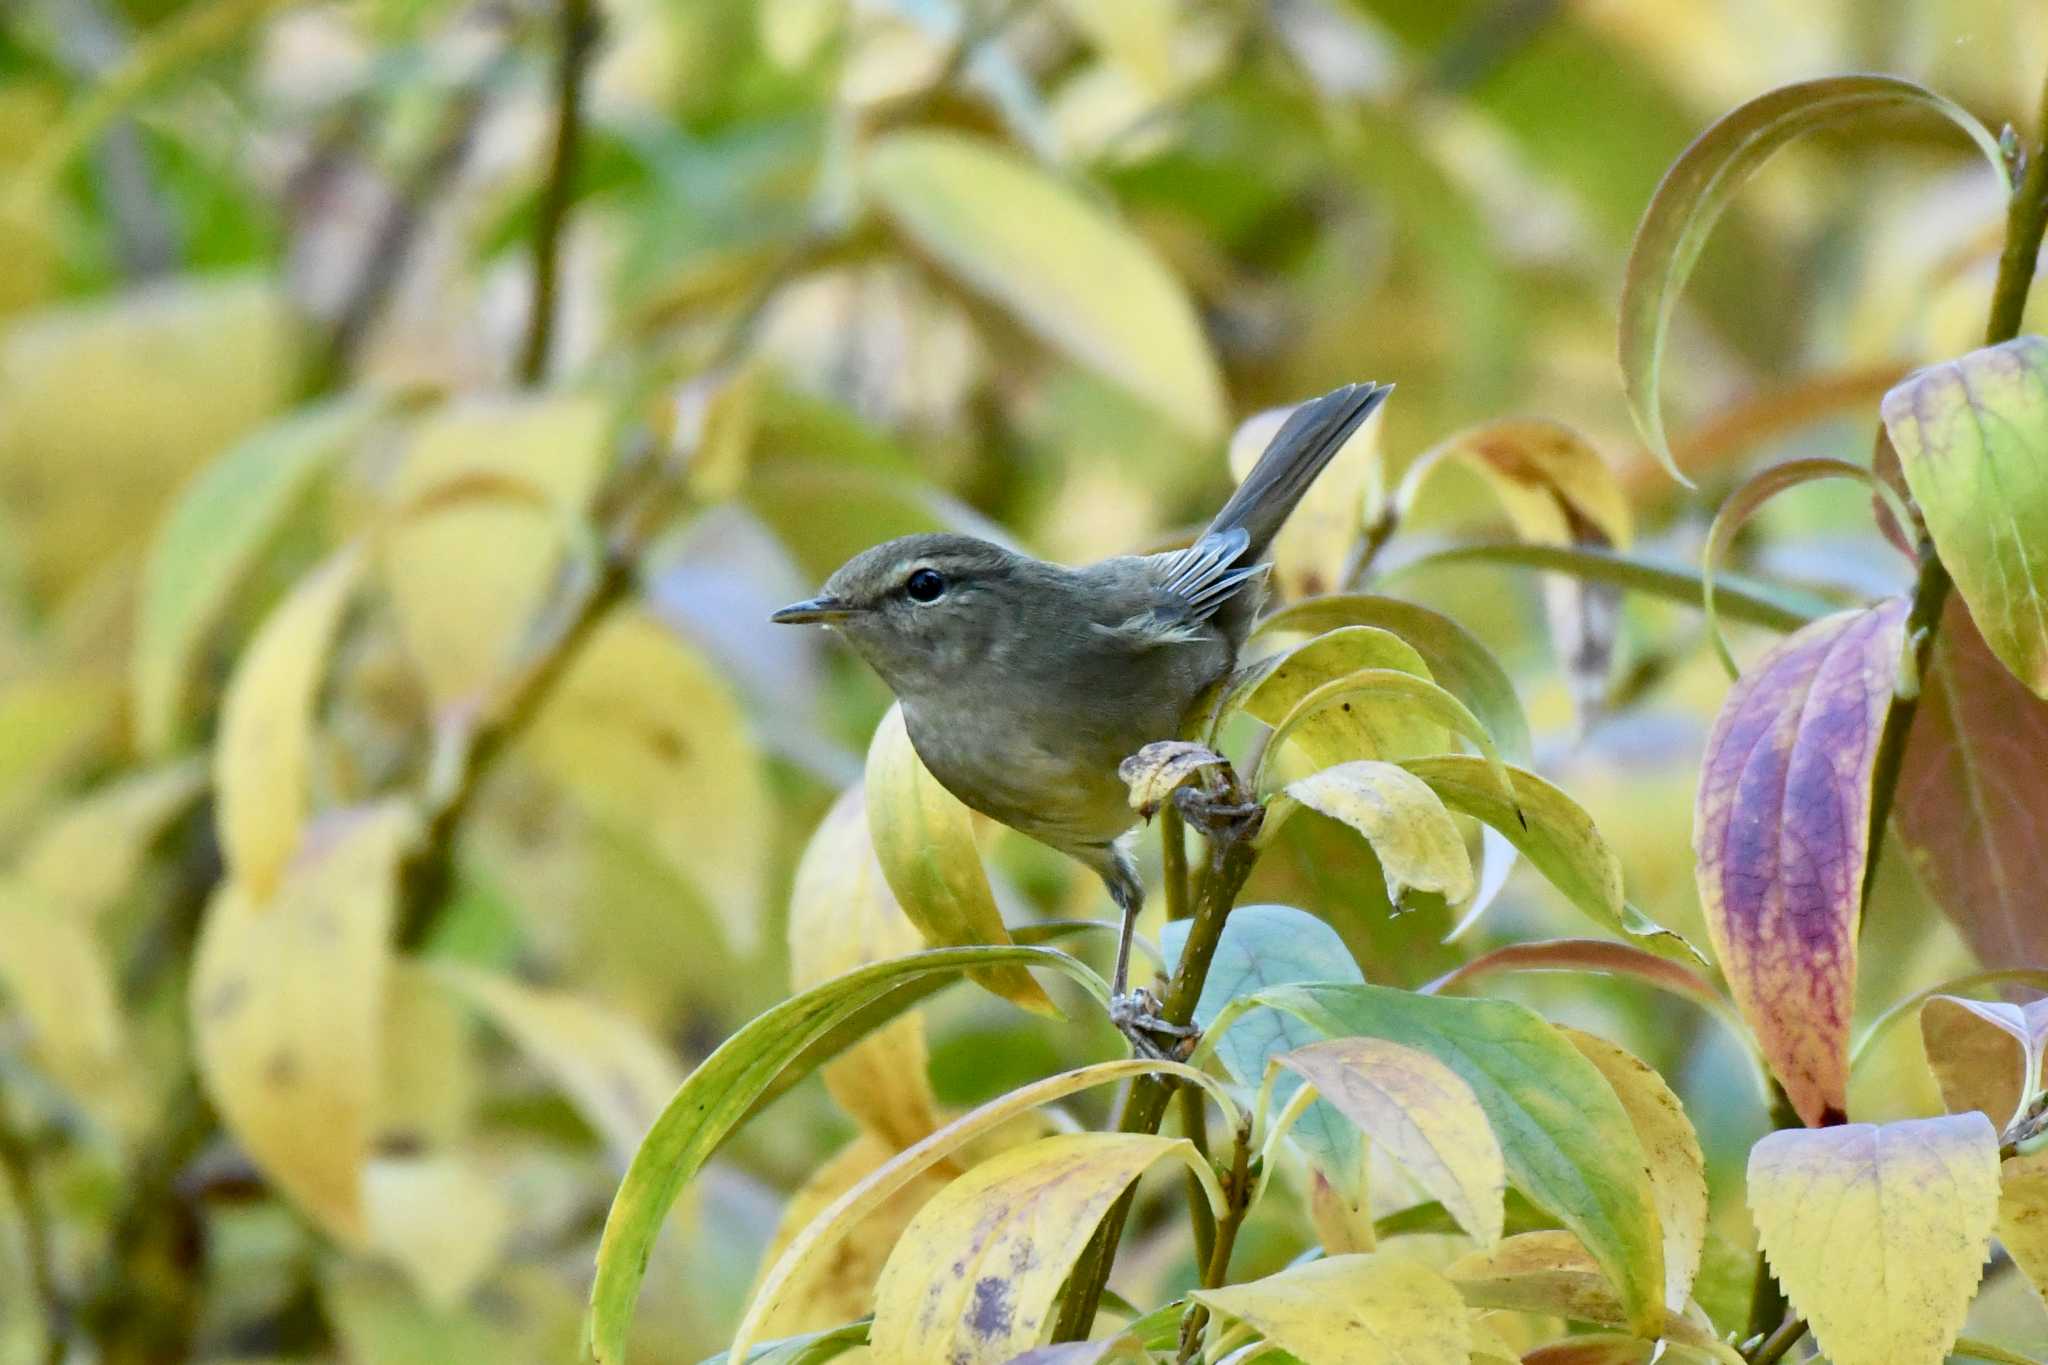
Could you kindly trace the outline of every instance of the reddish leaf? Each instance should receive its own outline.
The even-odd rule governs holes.
[[[2040,914],[2042,891],[2048,887],[2048,843],[2043,824],[2048,807],[2048,703],[2035,696],[1991,654],[1963,602],[1951,597],[1938,635],[1907,747],[1895,808],[1894,831],[1911,858],[1929,895],[1945,910],[1985,967],[2030,966],[2048,962],[2048,918]]]
[[[1782,642],[1735,684],[1708,737],[1695,813],[1697,873],[1708,928],[1738,1006],[1801,1117],[1812,1126],[1841,1118],[1846,1108],[1849,1024],[1856,966],[1856,928],[1866,861],[1873,762],[1899,665],[1907,603],[1891,598],[1874,607],[1822,618]]]

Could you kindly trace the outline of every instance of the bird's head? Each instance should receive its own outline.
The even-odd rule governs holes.
[[[888,541],[856,555],[832,574],[816,597],[780,609],[770,619],[785,624],[817,623],[836,627],[900,698],[913,699],[932,690],[959,683],[976,667],[989,665],[1006,622],[1013,622],[1024,558],[995,544],[959,534],[919,534]]]

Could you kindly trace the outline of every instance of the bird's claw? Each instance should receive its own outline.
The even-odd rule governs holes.
[[[1184,1061],[1193,1051],[1201,1035],[1199,1029],[1191,1025],[1173,1023],[1161,1017],[1159,1000],[1149,990],[1138,988],[1111,998],[1110,1019],[1130,1043],[1136,1055],[1153,1060]]]
[[[1213,840],[1243,836],[1251,831],[1263,817],[1264,807],[1256,801],[1234,800],[1230,792],[1214,793],[1192,784],[1174,790],[1173,799],[1185,822],[1204,836]]]

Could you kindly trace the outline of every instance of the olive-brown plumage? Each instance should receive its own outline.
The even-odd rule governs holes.
[[[1142,893],[1129,860],[1113,842],[1136,821],[1116,772],[1120,761],[1151,741],[1179,737],[1194,700],[1233,665],[1262,600],[1266,555],[1273,537],[1322,469],[1391,391],[1390,385],[1349,385],[1298,407],[1203,535],[1185,550],[1146,556],[1123,556],[1076,568],[1047,563],[969,536],[937,533],[902,537],[861,552],[830,576],[819,596],[776,612],[775,621],[831,623],[884,680],[900,701],[912,745],[934,777],[965,804],[1086,863],[1102,877],[1125,914],[1126,939]]]

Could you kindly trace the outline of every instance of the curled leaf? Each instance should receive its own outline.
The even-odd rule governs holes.
[[[1286,806],[1294,802],[1353,827],[1373,846],[1387,880],[1390,902],[1399,907],[1410,889],[1441,895],[1454,905],[1472,894],[1474,883],[1470,859],[1460,834],[1443,802],[1428,784],[1397,765],[1360,759],[1326,768],[1289,784],[1268,817],[1267,829],[1275,829],[1286,816]]]
[[[1223,765],[1226,761],[1221,755],[1201,745],[1186,741],[1170,740],[1151,742],[1119,764],[1119,775],[1128,787],[1131,807],[1146,818],[1151,818],[1179,787],[1197,779],[1205,771]]]
[[[1856,929],[1867,860],[1872,770],[1904,643],[1905,601],[1893,598],[1874,607],[1824,618],[1779,644],[1733,687],[1708,737],[1696,803],[1694,839],[1699,887],[1709,931],[1734,998],[1798,1113],[1810,1125],[1837,1119],[1846,1111],[1849,1028],[1856,968]]]
[[[1947,995],[1935,995],[1920,1008],[1920,1024],[1926,1055],[1942,1094],[1944,1105],[1952,1114],[1980,1110],[2003,1132],[2016,1120],[2041,1083],[2044,1051],[2048,1051],[2048,1000],[2038,1000],[2023,1006],[2005,1002],[1985,1002]]]
[[[2004,183],[2006,165],[1995,138],[1962,107],[1908,80],[1880,75],[1847,75],[1793,83],[1768,91],[1729,112],[1704,131],[1666,172],[1637,228],[1623,284],[1619,352],[1627,399],[1638,430],[1653,455],[1679,483],[1692,486],[1673,459],[1665,432],[1659,398],[1659,381],[1667,333],[1680,294],[1713,227],[1735,193],[1777,149],[1810,131],[1881,108],[1920,107],[1940,113],[1977,143]]]
[[[1844,477],[1866,482],[1878,502],[1889,510],[1896,524],[1910,524],[1908,511],[1894,489],[1865,467],[1830,457],[1792,460],[1766,468],[1746,479],[1718,509],[1701,552],[1701,598],[1708,631],[1717,653],[1732,678],[1740,672],[1723,636],[1716,604],[1715,587],[1717,565],[1743,526],[1774,496],[1793,487],[1824,478]]]

